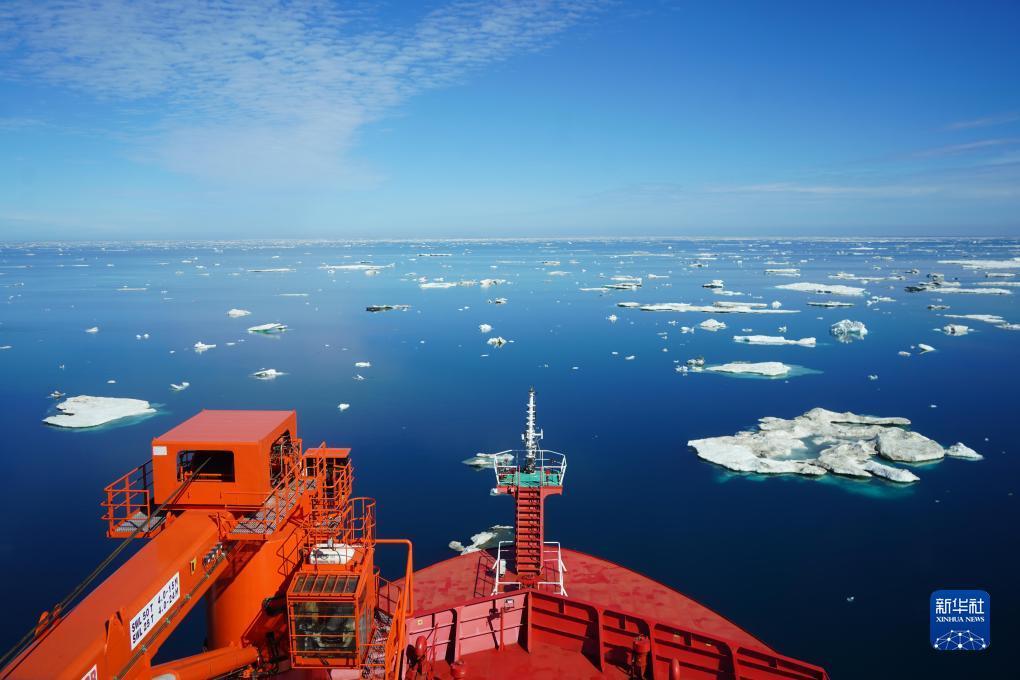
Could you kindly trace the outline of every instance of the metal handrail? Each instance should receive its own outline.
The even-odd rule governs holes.
[[[547,585],[556,586],[559,595],[568,596],[564,584],[564,573],[567,569],[562,559],[561,544],[557,541],[544,541],[543,545],[555,546],[554,550],[542,550],[542,572],[544,574],[547,554],[555,555],[558,578],[556,581],[538,581],[534,585],[538,586]],[[515,541],[500,541],[497,548],[496,560],[494,566],[494,586],[492,591],[493,595],[497,594],[501,586],[513,585],[522,586],[522,581],[500,581],[500,566],[503,560],[502,556],[504,545],[513,545]]]
[[[521,456],[526,456],[528,452],[524,450],[509,449],[492,454],[493,458],[493,468],[497,481],[497,485],[502,485],[505,478],[511,476],[515,484],[518,479],[517,475],[521,468]],[[539,449],[535,460],[536,470],[542,472],[542,478],[545,479],[547,473],[558,473],[558,486],[562,486],[567,467],[566,455],[556,451],[544,449]],[[511,455],[513,456],[513,463],[499,463],[501,459]]]

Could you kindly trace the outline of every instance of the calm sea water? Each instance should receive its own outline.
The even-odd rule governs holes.
[[[527,387],[535,385],[546,446],[569,454],[566,494],[548,503],[547,538],[629,566],[698,599],[786,654],[825,665],[835,678],[1008,678],[1018,659],[1017,519],[1020,334],[971,320],[972,334],[950,338],[934,330],[949,322],[927,308],[937,295],[904,292],[903,286],[935,270],[970,284],[992,280],[939,259],[1017,257],[1017,241],[726,241],[355,243],[8,245],[0,249],[0,346],[0,363],[6,492],[0,496],[3,601],[0,640],[12,642],[113,548],[99,519],[102,486],[147,458],[149,440],[203,408],[296,408],[303,439],[352,446],[359,493],[379,499],[381,535],[413,538],[419,566],[453,555],[446,544],[498,523],[513,523],[510,500],[488,497],[492,479],[459,463],[475,453],[518,446]],[[961,440],[985,455],[984,462],[949,460],[915,469],[922,481],[907,487],[878,482],[736,475],[695,458],[687,440],[734,433],[765,416],[793,417],[815,406],[912,419],[915,429],[948,445]],[[992,645],[980,654],[942,654],[928,648],[928,598],[935,588],[988,589],[992,598]],[[85,431],[65,431],[43,425],[55,389],[68,393],[144,398],[159,406],[155,416]],[[696,325],[709,315],[652,313],[616,307],[617,301],[708,303],[746,299],[780,303],[799,314],[717,316],[729,329],[681,335],[679,325]],[[866,285],[827,278],[838,271],[886,277],[914,267],[922,274],[866,284],[869,294],[896,299],[869,306],[859,297],[850,309],[821,309],[804,304],[827,297],[774,289],[794,281]],[[785,381],[677,374],[673,362],[701,355],[710,361],[779,360],[815,371]],[[997,314],[1020,323],[1020,287],[1010,296],[944,295],[951,313]],[[817,348],[745,346],[731,341],[743,329],[774,335],[782,324],[790,337],[817,336]],[[421,290],[417,277],[453,279],[504,278],[504,286]],[[827,329],[842,318],[865,321],[870,332],[863,341],[840,345]],[[606,293],[579,291],[620,274],[644,277],[641,290]],[[201,638],[201,616],[194,616],[171,650],[188,654]],[[321,265],[364,262],[394,266],[374,275],[321,269]],[[247,334],[247,326],[276,321],[289,325],[289,332],[271,337]],[[700,285],[717,277],[744,297],[719,297]],[[513,342],[499,349],[486,345],[480,322]],[[765,267],[800,267],[800,279],[765,276]],[[409,304],[409,312],[366,313],[368,304]],[[287,373],[274,381],[254,381],[250,373],[267,367]],[[898,353],[921,341],[938,351],[904,358]],[[232,306],[252,310],[249,318],[227,318]],[[218,346],[200,355],[191,348],[197,340]],[[168,387],[183,380],[192,386],[181,393]],[[289,268],[290,272],[254,273],[258,268]]]

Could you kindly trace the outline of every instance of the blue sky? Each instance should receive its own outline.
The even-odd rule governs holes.
[[[1020,4],[1013,2],[613,2],[596,0],[346,3],[287,1],[142,3],[124,0],[13,1],[0,4],[0,238],[148,238],[602,236],[673,235],[1020,235]]]

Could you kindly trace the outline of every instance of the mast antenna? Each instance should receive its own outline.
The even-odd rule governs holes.
[[[532,386],[529,391],[529,400],[527,405],[526,420],[526,430],[522,435],[522,439],[525,444],[526,455],[525,460],[525,472],[532,473],[535,471],[537,455],[539,448],[538,441],[543,438],[543,432],[540,430],[536,430],[536,415],[535,390]]]

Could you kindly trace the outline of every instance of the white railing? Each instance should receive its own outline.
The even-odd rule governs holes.
[[[567,570],[562,559],[561,546],[558,541],[547,541],[542,544],[552,548],[542,548],[542,572],[545,576],[547,563],[555,563],[555,570],[556,580],[548,581],[538,581],[535,586],[554,586],[558,595],[567,596],[564,584],[564,574]],[[499,541],[495,562],[492,568],[494,573],[494,584],[492,595],[498,594],[501,587],[514,585],[519,586],[524,585],[519,581],[502,580],[505,567],[504,546],[508,546],[506,553],[510,553],[509,546],[513,545],[514,541]]]
[[[497,486],[509,486],[517,484],[527,454],[526,450],[507,450],[492,454],[493,468],[496,476]],[[535,470],[540,473],[543,487],[551,475],[555,475],[556,483],[549,485],[562,486],[567,466],[566,455],[555,451],[541,449],[536,451]]]

